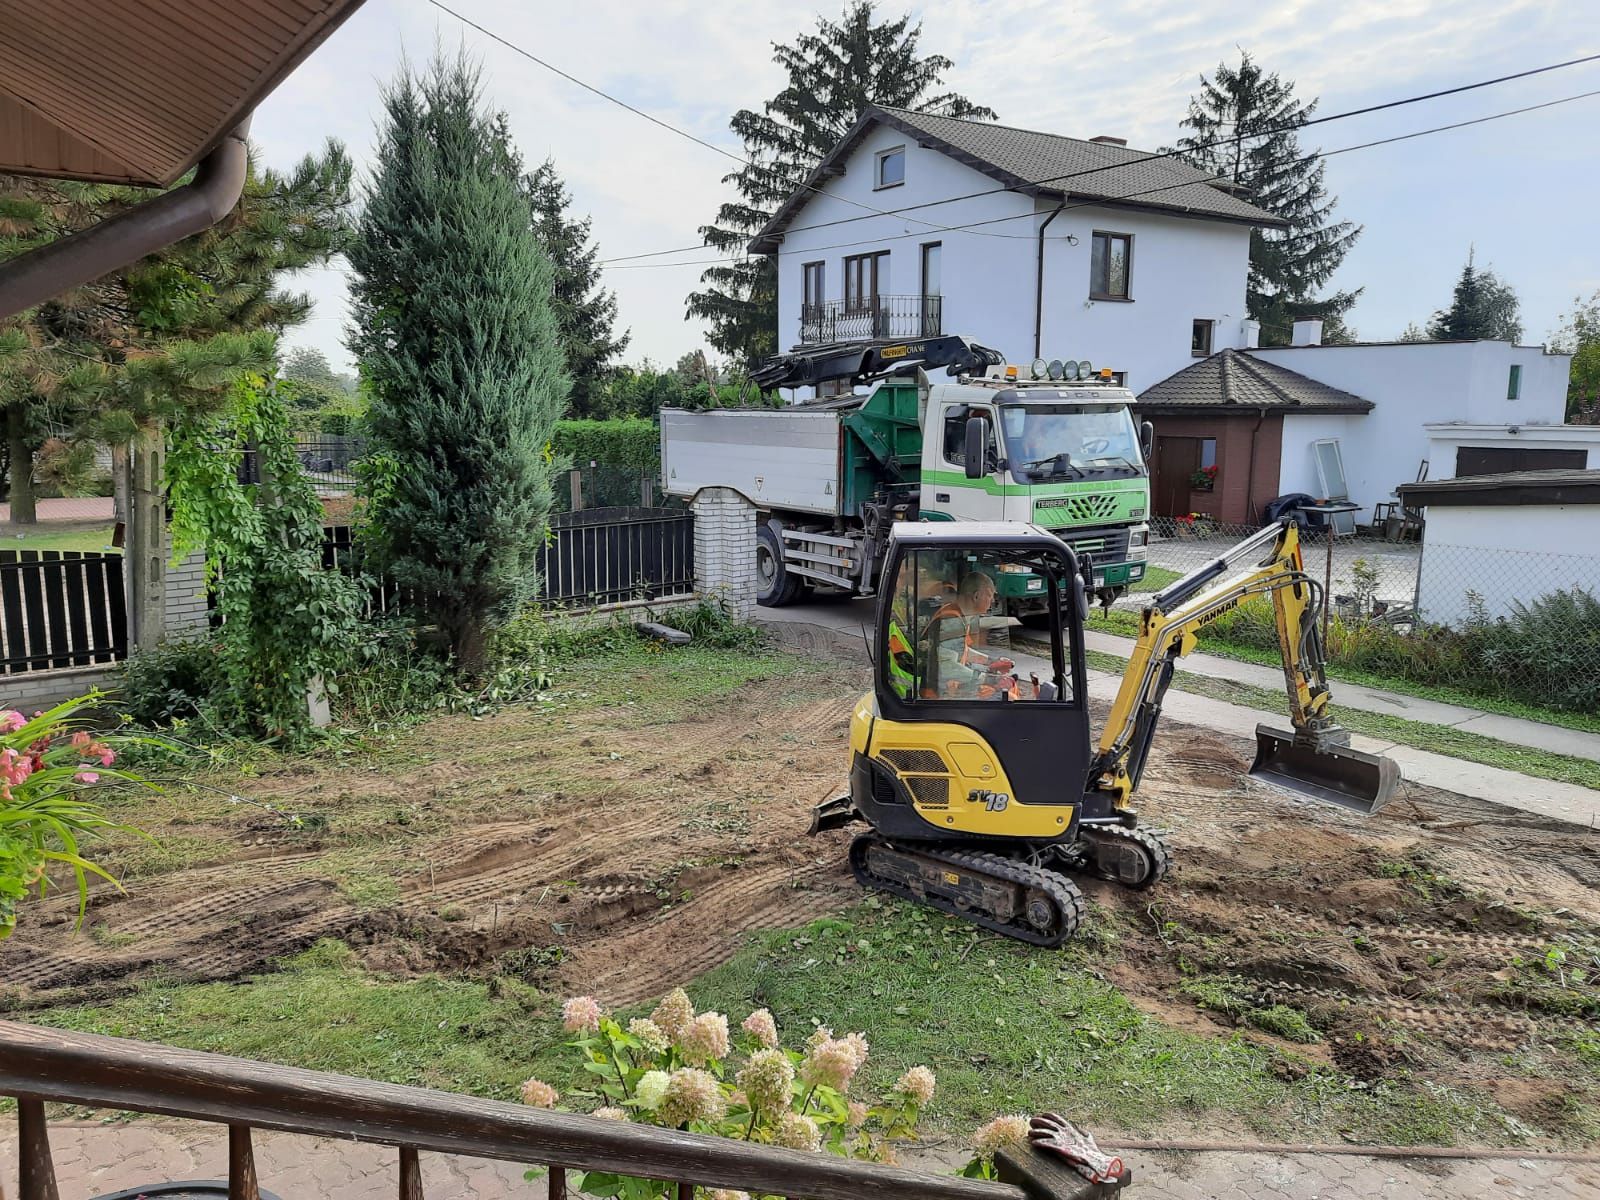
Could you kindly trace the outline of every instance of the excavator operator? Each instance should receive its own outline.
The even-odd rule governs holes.
[[[982,648],[981,618],[993,607],[997,587],[990,575],[974,570],[962,579],[953,598],[932,614],[927,623],[925,659],[933,669],[930,677],[925,676],[921,694],[924,699],[951,698],[999,699],[1002,691],[1016,685],[994,679],[1005,676],[1015,668],[1010,659],[988,654]]]

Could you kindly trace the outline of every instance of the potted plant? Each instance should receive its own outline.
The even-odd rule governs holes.
[[[1208,492],[1213,491],[1218,470],[1217,464],[1194,471],[1191,475],[1189,481],[1192,490]]]

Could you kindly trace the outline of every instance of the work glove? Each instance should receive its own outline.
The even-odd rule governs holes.
[[[987,665],[988,669],[996,673],[1005,674],[1012,672],[1016,664],[1011,659],[1003,658],[992,658],[988,660]]]
[[[1037,1149],[1049,1152],[1063,1158],[1083,1177],[1093,1183],[1115,1182],[1124,1172],[1121,1158],[1100,1150],[1093,1136],[1055,1113],[1047,1113],[1030,1118],[1029,1140]]]

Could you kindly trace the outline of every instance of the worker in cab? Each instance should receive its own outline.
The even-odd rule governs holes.
[[[975,570],[961,579],[954,598],[935,612],[926,624],[924,657],[934,670],[924,679],[920,695],[925,699],[996,699],[1009,694],[1015,683],[1004,678],[1014,667],[1012,660],[985,652],[981,621],[994,605],[997,586],[987,574]]]

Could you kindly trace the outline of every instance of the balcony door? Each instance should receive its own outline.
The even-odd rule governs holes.
[[[882,308],[881,300],[888,288],[888,251],[847,257],[844,261],[844,282],[843,299],[845,316],[865,318],[871,329],[867,336],[878,336],[877,321]]]
[[[919,298],[919,335],[926,337],[939,335],[942,331],[942,294],[941,285],[942,243],[934,242],[921,245],[921,284]]]

